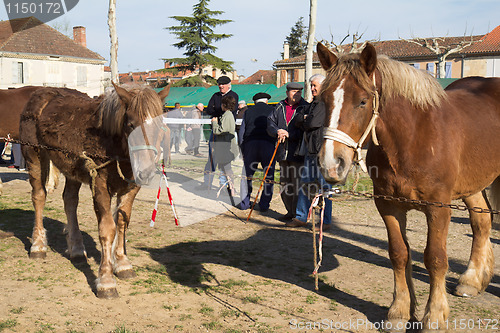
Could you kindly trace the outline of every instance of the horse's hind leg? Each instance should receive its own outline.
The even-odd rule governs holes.
[[[45,176],[46,174],[44,170],[45,164],[48,160],[42,150],[39,155],[33,148],[23,146],[23,152],[29,172],[29,180],[32,187],[32,191],[31,195],[32,199],[32,203],[35,211],[35,216],[34,227],[32,237],[32,245],[30,249],[30,258],[36,259],[40,258],[42,259],[46,257],[47,245],[46,231],[43,225],[43,211],[46,201]]]
[[[113,269],[116,276],[121,279],[131,278],[136,276],[131,264],[126,255],[125,232],[129,225],[133,202],[140,188],[137,186],[130,191],[123,195],[119,195],[117,199],[117,208],[115,214],[115,218],[117,229],[115,239],[113,246],[114,261],[113,262]]]
[[[459,283],[456,289],[455,294],[459,296],[474,296],[485,289],[488,285],[493,275],[494,258],[492,250],[492,246],[490,241],[491,219],[491,215],[486,213],[477,213],[471,210],[470,218],[473,235],[472,248],[467,270],[459,279]],[[488,207],[481,191],[468,197],[463,200],[468,208],[477,207],[487,209]]]
[[[86,261],[86,253],[81,232],[79,228],[77,216],[77,208],[79,200],[79,191],[81,186],[80,182],[66,178],[65,188],[63,193],[64,207],[67,218],[66,238],[68,247],[67,251],[70,259],[76,261]]]
[[[406,215],[407,209],[378,198],[375,202],[380,214],[384,221],[388,232],[389,248],[389,255],[393,266],[394,280],[394,290],[393,301],[389,309],[388,318],[393,327],[405,327],[405,323],[410,320],[415,322],[416,300],[412,277],[412,265],[410,251],[410,247],[406,235],[406,224],[407,220]]]

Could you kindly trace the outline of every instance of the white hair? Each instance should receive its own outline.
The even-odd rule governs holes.
[[[325,78],[325,76],[321,74],[316,74],[312,75],[309,79],[309,83],[316,82],[320,83],[321,84]]]
[[[258,100],[254,101],[255,104],[261,102],[268,103],[268,99],[266,98],[262,98],[260,99],[256,99]]]

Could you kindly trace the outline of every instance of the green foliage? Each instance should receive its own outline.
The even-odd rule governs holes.
[[[290,34],[286,37],[286,41],[289,45],[289,55],[291,58],[303,55],[306,51],[307,41],[307,31],[303,21],[305,19],[301,16],[291,29]]]
[[[173,16],[171,17],[179,22],[179,25],[165,28],[175,35],[179,41],[172,45],[179,49],[184,49],[185,58],[168,58],[164,60],[169,62],[179,70],[188,70],[192,71],[199,70],[199,76],[201,77],[203,67],[210,65],[220,69],[224,72],[228,72],[233,70],[232,66],[233,62],[226,61],[213,55],[217,49],[212,43],[231,37],[233,34],[218,34],[214,32],[214,28],[233,21],[214,18],[224,13],[223,11],[212,11],[207,7],[210,0],[199,0],[199,2],[193,6],[193,11],[192,16]],[[189,86],[183,83],[182,86]],[[196,83],[192,81],[188,84]]]

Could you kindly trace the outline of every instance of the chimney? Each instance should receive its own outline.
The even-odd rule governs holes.
[[[76,43],[81,45],[84,47],[86,47],[86,28],[82,26],[75,26],[77,27],[73,27],[73,38]]]
[[[289,59],[289,46],[288,42],[285,42],[284,45],[283,49],[284,49],[283,55],[283,59]]]

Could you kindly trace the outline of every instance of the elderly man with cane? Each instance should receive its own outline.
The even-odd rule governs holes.
[[[244,176],[241,181],[241,202],[238,207],[243,210],[250,208],[250,198],[252,191],[252,180],[251,180],[260,162],[260,164],[265,171],[268,167],[263,191],[259,203],[259,210],[262,212],[268,211],[273,192],[273,187],[275,162],[272,158],[276,139],[268,135],[267,130],[267,118],[273,112],[274,108],[266,103],[271,97],[269,94],[261,92],[254,95],[253,98],[255,105],[248,108],[244,114],[241,126],[238,134],[239,142],[243,157],[244,166],[243,168]]]
[[[296,222],[291,219],[295,217],[297,202],[300,176],[299,174],[301,166],[303,166],[303,156],[296,154],[303,137],[303,131],[299,128],[295,126],[295,115],[309,104],[301,96],[303,86],[296,82],[289,82],[286,87],[286,94],[287,98],[279,102],[267,120],[267,130],[268,134],[282,142],[279,147],[276,160],[280,163],[280,182],[285,184],[281,190],[281,197],[287,211],[288,212],[279,219],[286,222],[288,227],[297,227]]]

